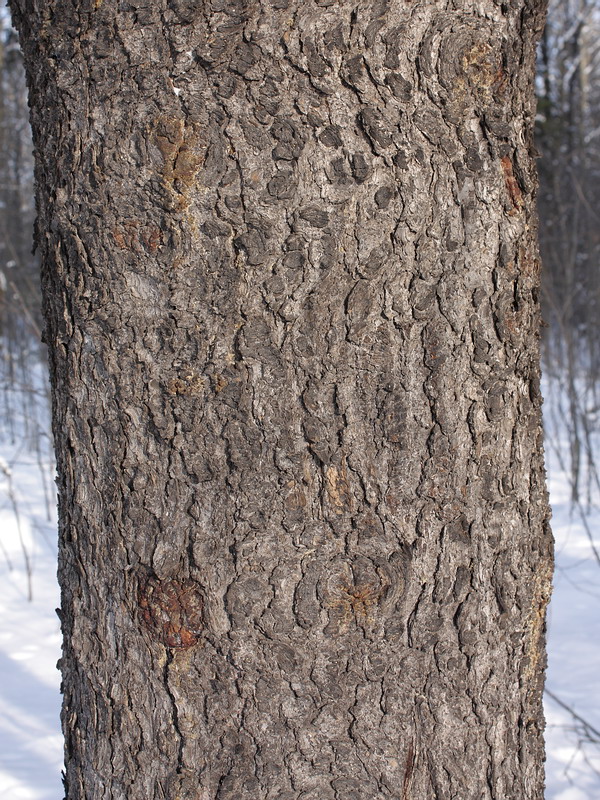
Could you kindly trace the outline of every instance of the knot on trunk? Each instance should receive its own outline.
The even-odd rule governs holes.
[[[197,644],[205,626],[203,617],[204,605],[202,593],[198,584],[191,580],[181,580],[171,579],[161,580],[155,576],[150,576],[140,582],[138,593],[138,603],[143,621],[154,639],[169,648],[188,648]]]

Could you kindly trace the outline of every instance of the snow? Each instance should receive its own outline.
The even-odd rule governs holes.
[[[563,469],[565,459],[561,457],[568,449],[564,428],[550,412],[550,405],[546,414],[546,455],[549,489],[553,512],[552,526],[556,542],[556,564],[553,595],[548,614],[548,658],[547,689],[596,730],[587,732],[582,724],[547,694],[545,704],[547,724],[546,737],[547,758],[546,773],[546,800],[591,800],[600,796],[600,588],[600,566],[591,543],[600,553],[600,511],[597,506],[572,508],[570,483]],[[600,459],[600,449],[597,441],[596,452]]]
[[[39,453],[39,435],[26,429],[26,420],[13,422],[10,433],[0,418],[0,714],[0,800],[61,800],[62,741],[59,722],[60,705],[59,674],[55,667],[60,654],[60,631],[55,609],[60,603],[56,579],[56,515],[48,498],[52,493],[52,460],[47,448]],[[549,611],[549,660],[547,687],[552,693],[596,730],[587,732],[584,724],[548,695],[546,699],[547,731],[547,779],[546,800],[590,800],[600,796],[600,569],[581,519],[581,511],[585,512],[589,530],[600,553],[600,510],[571,508],[569,482],[558,456],[568,448],[563,432],[547,412],[547,459],[557,561],[553,598]],[[13,396],[10,406],[13,411],[21,406]]]
[[[60,705],[60,677],[56,667],[60,652],[60,626],[55,611],[59,604],[59,593],[56,581],[56,513],[47,500],[53,487],[53,464],[47,438],[39,437],[35,427],[31,431],[31,422],[18,416],[31,406],[13,395],[10,405],[12,412],[12,431],[0,430],[0,676],[0,797],[9,800],[61,800],[62,740],[59,721]],[[45,452],[39,448],[46,442]]]
[[[5,470],[0,471],[0,609],[0,675],[0,798],[19,800],[59,800],[63,797],[60,776],[62,765],[62,740],[58,718],[60,711],[60,677],[55,667],[60,654],[60,626],[54,609],[59,605],[59,594],[56,582],[56,521],[46,517],[43,481],[35,453],[15,453],[16,448],[5,441],[0,443],[3,461],[12,467],[12,475],[8,477]],[[15,503],[9,498],[12,491]],[[32,599],[28,599],[30,588]]]

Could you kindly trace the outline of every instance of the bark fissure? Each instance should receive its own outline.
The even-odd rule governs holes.
[[[164,684],[168,695],[172,705],[172,722],[173,728],[179,740],[178,746],[177,761],[175,772],[179,777],[184,767],[184,755],[185,737],[179,726],[177,702],[176,698],[170,686],[170,670],[175,658],[172,650],[167,652],[164,669]]]

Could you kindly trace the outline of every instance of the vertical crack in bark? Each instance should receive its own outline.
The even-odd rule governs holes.
[[[408,748],[404,768],[404,772],[402,782],[402,793],[401,800],[409,800],[410,796],[410,790],[415,763],[415,757],[414,740],[411,738]]]
[[[177,668],[173,667],[176,657],[175,653],[171,648],[166,648],[165,662],[163,672],[163,680],[165,689],[171,705],[171,714],[173,729],[178,737],[177,756],[177,763],[174,771],[177,776],[181,775],[184,769],[184,755],[185,737],[180,728],[179,719],[179,711],[175,694],[171,686],[171,680],[172,670]]]

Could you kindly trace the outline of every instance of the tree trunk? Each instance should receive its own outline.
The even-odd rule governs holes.
[[[532,143],[534,50],[542,22],[544,0],[404,3],[399,0],[130,0],[11,0],[27,62],[37,158],[38,209],[59,475],[66,787],[68,800],[374,800],[535,800],[543,797],[543,718],[544,620],[551,582],[551,546],[542,459],[538,351],[538,284]]]

